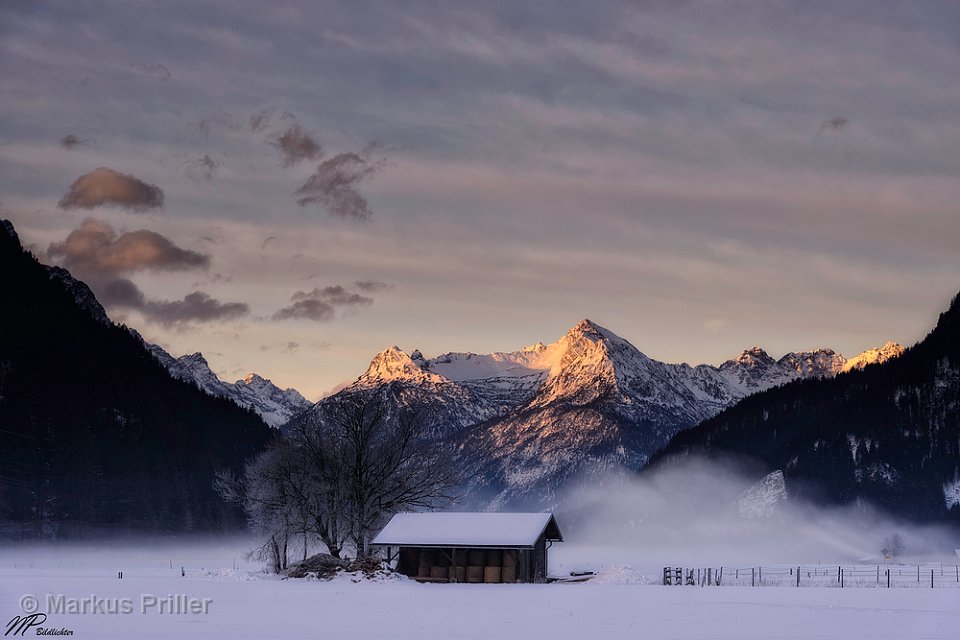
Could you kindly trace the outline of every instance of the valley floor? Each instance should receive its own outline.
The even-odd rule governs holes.
[[[785,587],[665,587],[654,584],[421,585],[404,580],[354,583],[346,576],[330,582],[280,579],[262,574],[251,565],[231,559],[230,552],[194,552],[184,560],[162,559],[163,549],[136,553],[129,549],[58,552],[54,547],[36,555],[36,548],[0,548],[0,611],[4,624],[20,611],[20,599],[27,594],[38,597],[43,611],[48,593],[71,599],[128,599],[134,603],[132,613],[50,613],[44,628],[69,628],[77,638],[420,638],[658,638],[803,639],[816,638],[957,638],[960,631],[960,589]],[[163,599],[170,595],[209,600],[208,614],[140,612],[143,594]],[[607,570],[614,582],[637,582],[636,572]],[[116,564],[125,564],[123,580],[118,579]],[[210,568],[197,566],[205,558],[213,562]],[[190,563],[181,578],[180,561]]]

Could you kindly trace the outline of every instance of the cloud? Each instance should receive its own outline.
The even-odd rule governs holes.
[[[273,114],[273,109],[264,109],[250,116],[248,124],[249,130],[254,133],[259,133],[267,129]]]
[[[223,303],[202,291],[195,291],[187,295],[181,300],[172,301],[148,299],[134,282],[124,278],[115,278],[105,281],[91,283],[99,300],[106,307],[139,311],[147,321],[156,323],[168,327],[183,327],[191,323],[203,323],[235,319],[248,315],[250,310],[246,303],[233,302]]]
[[[268,139],[268,143],[277,148],[282,158],[282,166],[286,168],[291,167],[304,160],[313,160],[321,158],[323,154],[321,146],[313,137],[295,123],[282,133],[273,135]]]
[[[164,202],[164,193],[159,187],[146,183],[131,175],[121,173],[105,167],[99,167],[92,172],[81,176],[74,182],[58,204],[61,209],[92,209],[99,206],[116,207],[138,212],[162,207]]]
[[[80,139],[76,134],[68,134],[62,138],[59,142],[62,147],[68,150],[72,150],[74,147],[85,144],[89,143],[91,141]]]
[[[265,344],[260,346],[260,352],[266,352],[276,350],[282,351],[288,353],[295,353],[299,350],[300,344],[294,341],[289,341],[273,344]]]
[[[202,133],[205,138],[209,138],[210,134],[217,128],[221,128],[230,131],[236,131],[241,127],[234,120],[231,114],[225,110],[220,109],[203,118],[193,126],[197,128]]]
[[[394,285],[374,280],[360,280],[353,283],[355,287],[365,292],[372,293],[393,289]]]
[[[380,170],[385,162],[384,158],[374,159],[372,155],[377,146],[371,145],[359,153],[350,152],[342,153],[320,163],[316,170],[296,192],[300,197],[297,202],[302,206],[314,203],[327,210],[330,215],[343,218],[368,219],[373,215],[366,198],[357,190],[357,186]]]
[[[189,159],[183,162],[186,166],[185,173],[194,183],[209,182],[212,178],[222,163],[205,153],[202,157]]]
[[[322,322],[334,319],[338,308],[352,309],[373,305],[374,299],[348,290],[339,284],[322,288],[315,288],[309,292],[297,291],[290,297],[293,304],[277,311],[273,316],[273,320],[300,319],[307,319]]]
[[[211,256],[178,247],[168,238],[158,233],[144,229],[118,234],[108,223],[88,217],[60,243],[50,243],[46,253],[50,259],[59,259],[63,266],[83,276],[112,275],[143,270],[176,271],[208,268]]]
[[[223,303],[201,291],[196,291],[185,296],[183,300],[173,301],[147,301],[141,310],[148,319],[166,326],[186,324],[192,322],[205,322],[220,321],[239,318],[248,314],[250,309],[246,303],[233,302]]]
[[[101,283],[93,282],[98,301],[106,307],[118,307],[130,309],[142,309],[146,302],[145,297],[141,290],[131,281],[125,278],[114,278]]]
[[[825,131],[831,131],[838,132],[850,122],[846,117],[839,116],[835,116],[825,120],[821,125],[819,130],[822,132]]]
[[[157,77],[163,81],[168,81],[172,77],[172,73],[165,65],[157,63],[152,63],[148,64],[131,64],[130,67],[148,75],[152,75]]]

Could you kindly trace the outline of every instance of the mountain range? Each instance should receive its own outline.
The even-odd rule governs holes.
[[[960,305],[955,300],[928,338],[908,351],[893,341],[849,359],[829,348],[791,352],[776,360],[756,346],[717,366],[664,363],[649,357],[626,340],[593,321],[583,319],[553,344],[538,343],[515,351],[484,354],[453,352],[427,359],[418,349],[408,353],[393,345],[375,356],[363,374],[341,391],[312,405],[293,389],[282,390],[255,373],[231,384],[219,379],[199,352],[176,358],[129,329],[113,325],[89,288],[60,267],[47,267],[14,255],[21,250],[11,225],[5,223],[6,257],[34,281],[43,301],[30,300],[31,291],[21,286],[7,296],[70,318],[81,342],[102,340],[83,333],[122,332],[123,350],[147,355],[171,378],[235,407],[251,410],[282,432],[307,422],[319,423],[340,398],[357,393],[374,393],[398,416],[400,409],[414,412],[425,424],[425,437],[448,451],[463,472],[465,503],[483,509],[556,506],[560,490],[573,479],[658,466],[689,455],[746,457],[764,474],[778,501],[789,495],[839,503],[864,499],[926,520],[960,512],[960,465],[957,449]],[[9,355],[0,361],[0,409],[33,424],[11,381],[20,365],[13,364]],[[174,511],[154,518],[167,523],[197,516]],[[127,403],[118,414],[125,425],[137,411]],[[144,404],[153,407],[156,391],[138,390]],[[77,468],[86,469],[92,458],[101,469],[111,466],[89,454]],[[48,336],[33,336],[44,354],[50,350]],[[69,436],[70,449],[94,446]],[[148,366],[140,375],[156,383],[156,372]],[[47,442],[62,457],[67,455],[55,441]],[[87,319],[77,325],[78,311]],[[97,511],[84,500],[83,509]]]
[[[677,433],[712,417],[749,395],[799,379],[833,378],[845,368],[896,357],[899,347],[891,344],[848,361],[832,349],[792,352],[776,360],[757,346],[718,366],[663,363],[648,357],[627,341],[597,323],[584,319],[551,345],[540,343],[515,351],[480,354],[454,352],[428,359],[416,350],[409,354],[393,346],[376,355],[365,372],[353,384],[301,413],[287,429],[303,421],[322,421],[324,413],[344,395],[374,392],[387,404],[415,412],[424,422],[430,438],[449,448],[465,472],[467,497],[490,509],[510,505],[545,506],[555,500],[558,490],[574,477],[602,473],[611,468],[639,469]]]
[[[295,388],[281,389],[265,378],[255,373],[250,373],[244,378],[231,383],[221,380],[212,370],[203,355],[198,352],[175,358],[158,345],[145,342],[145,345],[157,359],[174,377],[193,384],[210,395],[229,399],[242,407],[253,409],[269,426],[278,427],[287,422],[297,413],[312,405]]]

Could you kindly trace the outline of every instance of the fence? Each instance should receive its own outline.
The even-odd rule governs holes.
[[[673,586],[705,586],[832,587],[843,588],[862,587],[885,588],[960,588],[960,565],[927,564],[921,565],[819,565],[732,567],[725,566],[692,568],[686,567],[664,567],[662,584]]]

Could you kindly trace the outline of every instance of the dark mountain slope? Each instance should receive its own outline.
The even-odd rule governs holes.
[[[238,525],[240,516],[215,495],[211,487],[215,470],[225,467],[239,470],[245,460],[263,447],[272,433],[257,415],[223,399],[210,397],[194,386],[172,378],[129,330],[96,319],[79,305],[62,280],[23,250],[10,222],[0,220],[0,300],[4,301],[0,321],[0,522],[15,535],[66,535],[74,527],[114,525],[160,531],[208,530]]]
[[[941,316],[935,329],[921,342],[896,359],[826,379],[802,380],[749,397],[739,404],[677,436],[651,460],[650,469],[668,465],[682,457],[696,454],[711,457],[744,456],[758,462],[766,471],[783,470],[791,493],[827,503],[842,504],[863,499],[902,516],[924,521],[960,521],[960,299],[959,295]]]

